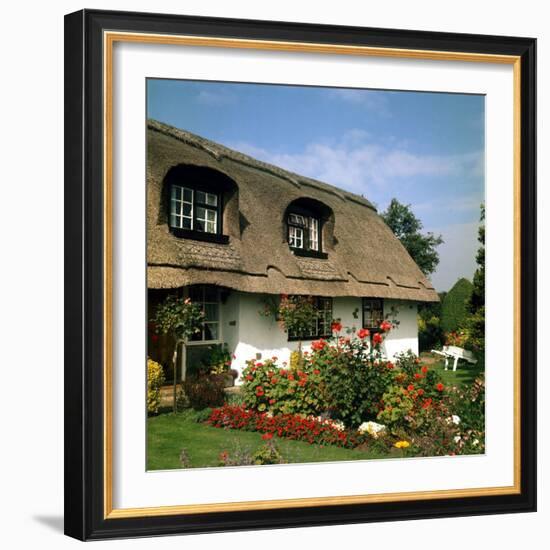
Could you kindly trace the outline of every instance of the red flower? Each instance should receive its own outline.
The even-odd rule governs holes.
[[[432,403],[432,399],[430,398],[426,399],[425,399],[422,405],[422,408],[425,409],[429,408],[430,407]]]
[[[273,433],[264,433],[262,436],[262,440],[271,440],[273,437]]]
[[[380,329],[385,332],[391,331],[392,325],[389,321],[385,320],[380,325]]]
[[[392,362],[388,362],[386,365],[386,366],[388,369],[392,369],[394,368],[394,364]]]
[[[319,375],[320,374],[320,370],[318,369],[314,369],[313,373],[316,375]]]
[[[256,396],[258,396],[259,397],[264,395],[264,391],[262,386],[258,386],[256,389]]]
[[[410,384],[407,388],[408,391],[413,391],[414,389],[414,385],[412,384]]]
[[[270,399],[269,402],[269,404],[273,405],[276,401],[275,399]]]
[[[278,378],[274,376],[274,377],[271,378],[271,384],[276,384],[278,382]]]
[[[331,328],[332,332],[340,332],[342,329],[342,324],[338,321],[333,321],[331,324]]]
[[[293,379],[295,379],[293,374],[289,374],[288,376],[288,380],[293,381],[295,380]]]
[[[415,372],[414,377],[416,380],[422,379],[422,375],[418,373],[416,373]]]
[[[249,373],[246,377],[246,380],[251,381],[255,378],[251,375]]]
[[[428,367],[426,366],[422,366],[421,370],[422,372],[422,373],[426,374],[428,371]]]
[[[444,386],[441,382],[436,385],[436,387],[437,391],[442,392],[444,390]]]
[[[367,338],[370,334],[369,330],[364,328],[362,328],[357,332],[357,336],[361,339]]]
[[[382,343],[383,342],[383,338],[381,334],[379,333],[375,333],[373,336],[373,343],[376,345],[378,345]]]
[[[424,390],[421,388],[417,390],[417,392],[418,396],[422,396],[424,394]]]
[[[256,362],[256,367],[259,368],[263,367],[263,363],[259,362],[257,364]]]

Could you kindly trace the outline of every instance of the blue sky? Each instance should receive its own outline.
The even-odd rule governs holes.
[[[480,204],[484,199],[484,96],[473,95],[346,89],[151,79],[147,84],[147,116],[189,131],[300,174],[312,177],[365,196],[382,211],[393,197],[410,205],[423,223],[424,230],[442,234],[445,243],[439,247],[440,264],[431,278],[437,290],[447,290],[461,277],[473,278]]]

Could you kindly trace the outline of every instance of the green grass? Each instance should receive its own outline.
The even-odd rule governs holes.
[[[484,366],[482,361],[478,361],[478,363],[473,365],[463,361],[459,361],[457,370],[453,373],[451,360],[447,372],[444,368],[444,360],[440,360],[438,359],[436,363],[429,365],[429,368],[437,372],[443,378],[443,383],[447,386],[456,386],[460,388],[465,388],[473,383],[475,379],[481,375],[484,371]],[[425,355],[432,357],[431,353]],[[424,354],[422,354],[421,359]]]
[[[147,425],[148,432],[147,445],[147,470],[182,468],[179,459],[182,448],[186,451],[192,467],[206,467],[219,466],[219,456],[222,451],[233,451],[237,445],[242,449],[246,448],[252,452],[265,443],[261,438],[261,433],[215,428],[196,421],[196,413],[190,410],[176,414],[164,414],[148,418]],[[344,449],[334,446],[325,446],[313,445],[303,442],[274,438],[275,443],[286,461],[290,463],[299,463],[329,461],[360,460],[389,457],[372,451]]]

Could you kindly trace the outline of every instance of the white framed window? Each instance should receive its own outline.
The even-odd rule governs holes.
[[[309,220],[309,248],[312,250],[318,251],[319,247],[319,234],[318,227],[319,223],[316,218],[310,217]]]
[[[287,221],[288,225],[288,241],[291,248],[320,252],[320,241],[319,220],[313,216],[292,212],[289,213]]]
[[[310,330],[306,333],[299,335],[289,331],[288,336],[288,340],[309,339],[313,339],[323,337],[328,337],[332,335],[331,327],[333,316],[333,300],[329,297],[312,297],[313,305],[317,312],[317,316],[312,322]]]
[[[194,189],[189,187],[174,184],[171,186],[170,207],[170,227],[178,229],[185,229],[214,234],[219,233],[220,199],[217,194]]]
[[[202,324],[201,331],[191,336],[190,342],[217,342],[221,339],[220,330],[220,308],[221,306],[219,288],[211,285],[197,285],[189,287],[188,295],[192,302],[199,305],[204,313],[205,319]]]
[[[291,247],[298,248],[304,248],[304,232],[302,228],[293,226],[289,226],[289,243]]]

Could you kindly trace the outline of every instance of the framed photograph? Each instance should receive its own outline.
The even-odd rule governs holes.
[[[66,274],[65,317],[65,533],[81,540],[534,511],[536,507],[536,380],[535,39],[86,10],[65,16],[65,182]]]

